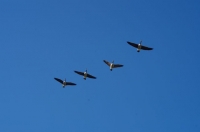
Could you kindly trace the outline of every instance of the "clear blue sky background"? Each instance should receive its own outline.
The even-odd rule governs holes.
[[[200,41],[200,9],[198,0],[120,0],[111,1],[105,0],[98,1],[86,0],[18,0],[0,0],[0,78],[1,82],[0,87],[0,131],[3,132],[56,132],[151,132],[200,132],[200,61],[199,57]],[[132,47],[125,42],[129,41],[138,43],[143,39],[143,45],[153,47],[154,51],[142,51],[139,53]],[[74,73],[74,70],[84,71],[87,67],[88,72],[97,77],[97,80],[89,79],[85,80],[80,76]],[[110,61],[114,60],[115,63],[124,64],[123,68],[114,69],[111,73],[108,66],[103,63],[104,59]],[[69,86],[63,89],[61,85],[52,78],[57,77],[78,84],[75,86]]]

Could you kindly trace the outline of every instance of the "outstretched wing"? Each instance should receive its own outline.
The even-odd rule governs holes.
[[[70,82],[66,82],[66,85],[77,85],[74,83]]]
[[[111,63],[105,60],[103,60],[109,67]]]
[[[150,48],[142,45],[141,48],[141,49],[146,50],[152,50],[154,48]]]
[[[75,71],[74,72],[76,73],[83,76],[85,74],[83,72]]]
[[[87,74],[87,77],[95,79],[97,78],[89,74]]]
[[[58,78],[53,78],[56,80],[62,84],[63,84],[63,81],[62,80]]]
[[[123,65],[119,64],[114,64],[114,67],[113,68],[123,67]]]
[[[127,41],[128,44],[136,48],[138,48],[138,44],[131,42]]]

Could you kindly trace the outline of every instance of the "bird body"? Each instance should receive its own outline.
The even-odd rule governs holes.
[[[70,82],[66,82],[66,78],[64,81],[58,78],[54,78],[55,80],[61,83],[63,88],[65,88],[65,86],[70,85],[77,85],[74,83]]]
[[[88,74],[87,70],[87,68],[85,72],[75,71],[74,72],[80,75],[82,75],[84,80],[86,80],[87,76],[89,78],[96,79],[96,77],[90,74]]]
[[[113,68],[123,67],[123,65],[119,64],[114,64],[114,61],[112,61],[112,63],[109,62],[105,60],[103,60],[109,67],[111,72]]]

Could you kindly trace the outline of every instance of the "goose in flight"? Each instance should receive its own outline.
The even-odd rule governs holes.
[[[97,78],[87,73],[87,68],[85,72],[73,71],[76,73],[83,76],[83,77],[86,81],[87,76],[89,78],[95,79]]]
[[[65,86],[70,85],[77,85],[74,83],[70,82],[66,82],[66,78],[64,81],[58,78],[54,78],[54,79],[62,84],[63,88],[65,88]]]
[[[111,63],[105,60],[103,60],[110,68],[110,70],[111,72],[113,68],[123,67],[123,65],[119,64],[114,64],[114,61]]]
[[[138,44],[131,42],[127,41],[127,43],[136,48],[137,48],[137,52],[140,52],[141,49],[146,50],[153,50],[153,48],[151,48],[141,45],[142,41],[141,40],[139,44]]]

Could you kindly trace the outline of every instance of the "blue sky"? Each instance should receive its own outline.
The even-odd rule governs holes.
[[[49,0],[32,0],[28,1],[24,0],[17,1],[13,0],[2,0],[0,3],[0,55],[0,68],[1,72],[0,77],[1,81],[0,88],[0,105],[1,109],[0,120],[0,131],[5,132],[12,132],[16,131],[25,132],[45,131],[52,132],[59,131],[82,132],[120,132],[124,131],[131,132],[175,132],[179,131],[184,132],[200,132],[200,81],[199,72],[200,62],[199,58],[200,54],[199,50],[200,34],[199,1],[195,0],[151,0],[153,1],[139,0],[109,1],[105,0],[97,1],[87,0],[83,1],[79,0],[59,0],[55,1]],[[151,51],[142,51],[139,53],[132,47],[125,42],[129,41],[138,43],[143,39],[143,45],[155,48]],[[84,71],[87,67],[87,71],[98,78],[85,80],[80,76],[74,73],[74,70]],[[110,61],[114,60],[115,63],[124,64],[123,68],[114,69],[111,73],[108,66],[103,63],[104,59]],[[61,85],[53,79],[55,77],[60,78],[78,84],[75,86],[67,86],[64,90]]]

